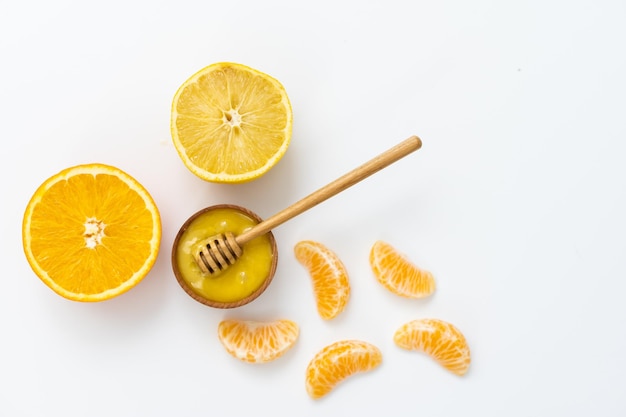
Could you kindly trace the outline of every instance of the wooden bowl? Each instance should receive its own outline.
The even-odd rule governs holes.
[[[251,302],[260,296],[267,288],[271,282],[275,273],[278,259],[277,245],[273,234],[269,231],[267,234],[269,238],[272,252],[271,262],[268,274],[265,278],[260,286],[254,292],[239,300],[233,301],[217,301],[208,298],[194,290],[184,278],[182,272],[179,270],[177,249],[183,234],[193,222],[200,216],[210,211],[221,209],[229,209],[238,211],[258,223],[263,221],[257,214],[243,207],[229,204],[222,204],[204,208],[193,214],[181,227],[175,238],[172,248],[171,261],[173,272],[179,284],[186,293],[195,300],[205,305],[216,308],[226,309],[233,308],[245,305]],[[216,279],[209,276],[205,279]]]

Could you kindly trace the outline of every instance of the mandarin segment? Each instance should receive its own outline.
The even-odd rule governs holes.
[[[325,320],[333,319],[345,309],[350,295],[350,285],[347,271],[344,265],[337,255],[327,247],[319,242],[311,241],[300,241],[295,245],[294,250],[296,258],[308,271],[312,281],[313,288],[318,314]]]
[[[294,346],[299,334],[299,327],[295,322],[285,319],[266,322],[229,319],[218,323],[218,337],[227,352],[234,357],[242,361],[252,363],[265,363],[277,359]]]
[[[171,116],[171,134],[177,152],[188,169],[206,181],[236,183],[249,181],[264,174],[282,158],[290,143],[292,131],[292,108],[286,92],[282,84],[270,76],[250,67],[235,63],[219,62],[202,69],[185,81],[177,91],[173,100]]]
[[[423,298],[429,296],[434,292],[436,287],[434,278],[431,273],[420,268],[415,265],[404,255],[391,245],[382,241],[376,241],[370,250],[369,261],[371,268],[378,282],[390,291],[399,296],[410,298]]]
[[[366,372],[378,367],[382,361],[382,353],[377,347],[370,343],[358,340],[341,340],[326,346],[316,354],[307,366],[305,380],[306,389],[311,398],[318,399],[330,393],[336,386],[347,378],[357,373]]]
[[[160,214],[152,198],[145,188],[129,175],[115,167],[101,164],[87,164],[69,168],[49,178],[38,188],[29,202],[24,214],[22,229],[23,246],[26,257],[32,269],[41,280],[59,295],[75,301],[102,301],[118,295],[130,289],[143,279],[152,267],[158,254],[161,236]]]
[[[461,376],[467,372],[471,361],[470,350],[465,337],[454,325],[445,321],[438,319],[421,319],[408,322],[401,326],[394,334],[394,341],[396,345],[404,349],[424,352],[433,358],[446,369],[455,374]]]

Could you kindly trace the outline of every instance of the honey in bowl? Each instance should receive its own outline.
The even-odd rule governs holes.
[[[243,253],[233,264],[224,270],[211,274],[204,273],[197,263],[195,255],[200,251],[207,238],[227,232],[238,235],[262,221],[259,216],[243,207],[232,205],[218,205],[203,209],[191,216],[182,226],[175,239],[172,250],[172,268],[179,284],[195,300],[209,306],[220,308],[234,308],[248,303],[256,298],[267,288],[273,277],[277,262],[277,251],[275,239],[270,231],[244,244]]]

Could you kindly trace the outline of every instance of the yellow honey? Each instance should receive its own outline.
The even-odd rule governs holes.
[[[226,232],[231,232],[236,236],[258,223],[253,217],[232,207],[224,206],[217,206],[216,208],[200,213],[190,221],[177,239],[177,244],[173,249],[175,253],[173,259],[178,270],[178,280],[182,279],[193,292],[208,300],[216,302],[236,302],[242,300],[251,295],[261,287],[270,274],[273,260],[273,245],[269,234],[265,234],[250,241],[243,246],[243,254],[233,265],[223,271],[211,275],[203,273],[197,264],[194,256],[200,249],[206,238]]]

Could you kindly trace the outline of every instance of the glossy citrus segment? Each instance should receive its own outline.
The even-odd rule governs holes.
[[[80,301],[99,301],[109,299],[132,288],[149,272],[157,257],[161,236],[160,216],[154,201],[144,187],[126,173],[114,167],[101,164],[89,164],[68,168],[46,180],[36,191],[29,202],[25,211],[22,228],[23,248],[30,266],[43,282],[60,295],[69,299]]]
[[[174,96],[171,115],[171,132],[174,144],[183,162],[194,174],[208,181],[237,183],[251,180],[264,174],[280,160],[287,150],[292,135],[292,108],[286,92],[282,84],[270,76],[257,70],[240,64],[220,62],[204,68],[185,81]]]
[[[348,275],[345,266],[334,252],[321,243],[312,241],[299,241],[294,248],[294,252],[297,260],[308,269],[312,282],[318,313],[323,319],[328,320],[335,317],[345,309],[350,295],[350,287]]]
[[[382,241],[378,241],[372,246],[369,257],[369,262],[373,272],[377,280],[390,291],[400,296],[411,298],[422,298],[431,295],[435,290],[435,283],[433,275],[429,272],[421,269],[415,265],[405,256],[388,243]]]
[[[297,324],[290,320],[283,319],[267,322],[239,320],[230,319],[220,322],[218,329],[218,336],[226,351],[234,357],[243,361],[253,363],[265,363],[276,359],[293,347],[299,335],[299,328]]]
[[[403,325],[395,332],[394,341],[399,347],[409,350],[416,350],[421,351],[431,356],[445,368],[457,375],[463,375],[468,371],[471,359],[469,347],[463,334],[452,324],[442,320],[436,319],[421,319],[408,322]]]
[[[382,361],[382,353],[377,347],[367,342],[356,340],[341,340],[325,347],[315,355],[309,364],[306,370],[306,389],[308,393],[312,398],[317,399],[326,395],[330,392],[341,382],[350,376],[360,372],[364,372],[369,371],[377,367]]]

